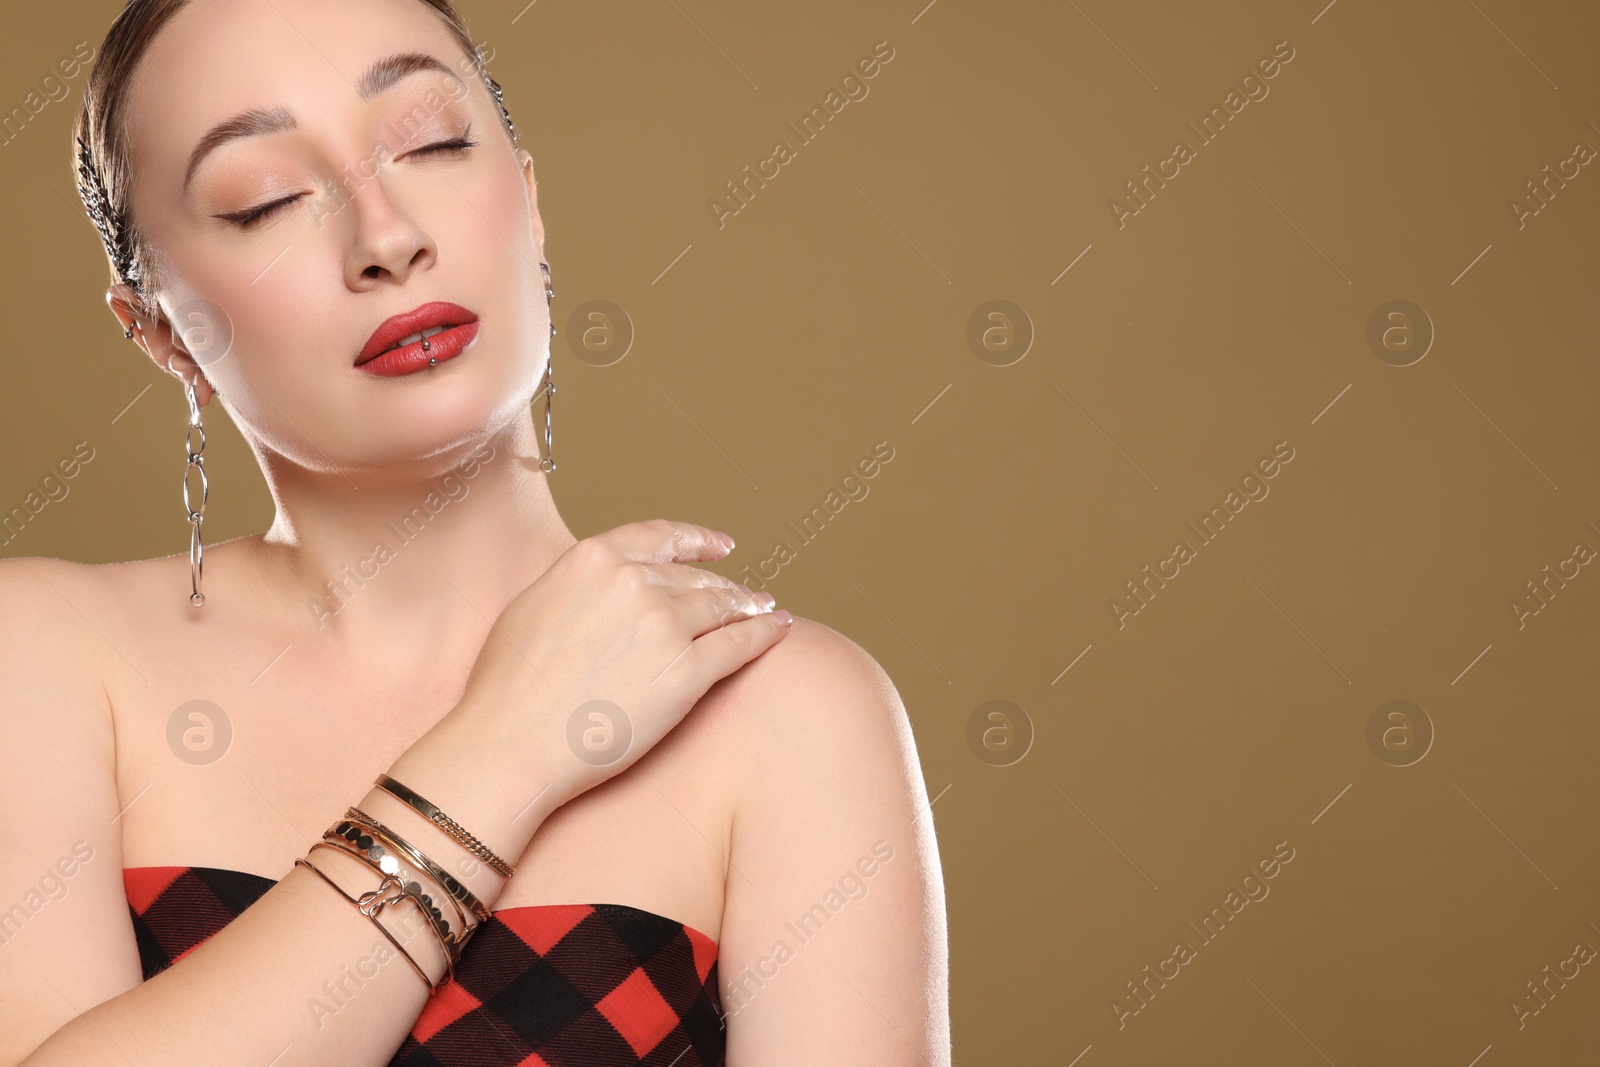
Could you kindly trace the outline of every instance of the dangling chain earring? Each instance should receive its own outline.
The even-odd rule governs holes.
[[[203,544],[201,531],[208,495],[208,480],[203,464],[205,437],[200,410],[192,382],[185,381],[185,388],[190,414],[186,435],[187,464],[184,476],[183,497],[186,514],[191,525],[190,554],[192,592],[189,603],[198,608],[204,605],[205,599],[200,590],[203,565]],[[198,511],[193,505],[190,486],[190,473],[198,470],[200,477],[200,503]],[[194,443],[198,433],[198,448]]]
[[[553,346],[547,361],[544,379],[544,387],[542,391],[545,398],[545,456],[541,461],[541,470],[548,474],[557,468],[552,459],[552,422],[551,418],[552,398],[555,391],[552,374]],[[547,304],[552,310],[550,321],[550,332],[552,339],[557,332],[553,320],[553,303],[554,291],[548,264],[541,262],[540,266],[544,272]]]
[[[200,589],[203,566],[203,545],[201,529],[209,493],[208,479],[203,464],[203,455],[206,440],[199,406],[193,383],[186,380],[184,384],[190,415],[186,431],[186,465],[183,484],[183,499],[186,516],[191,526],[190,549],[191,579],[190,603],[197,608],[204,605],[205,598]],[[194,470],[200,474],[200,505],[198,511],[194,508],[191,491],[191,474]],[[133,340],[135,327],[131,325],[123,332],[126,339]],[[198,448],[194,442],[198,434]]]

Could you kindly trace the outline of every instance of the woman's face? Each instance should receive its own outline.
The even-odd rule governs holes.
[[[416,0],[194,0],[163,28],[141,60],[130,86],[127,120],[134,183],[132,211],[155,258],[161,308],[243,432],[256,443],[311,469],[367,470],[450,454],[525,412],[543,373],[550,338],[542,272],[543,232],[534,197],[530,158],[512,148],[494,100],[437,12]],[[457,304],[478,316],[477,334],[460,353],[416,372],[384,377],[356,366],[380,324],[434,302]]]

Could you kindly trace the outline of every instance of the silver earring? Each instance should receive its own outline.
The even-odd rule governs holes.
[[[190,416],[186,436],[187,465],[184,473],[183,498],[187,518],[191,526],[190,547],[191,581],[192,590],[189,603],[198,608],[204,605],[205,599],[201,591],[201,580],[203,565],[203,545],[201,529],[208,497],[208,480],[203,464],[203,453],[205,446],[205,435],[193,382],[184,381]],[[195,509],[191,490],[191,472],[199,472],[199,509]],[[194,441],[198,434],[198,447]]]
[[[545,455],[540,464],[541,470],[548,474],[557,468],[551,457],[553,440],[552,431],[552,398],[555,391],[552,374],[553,348],[548,358],[544,379],[543,392],[545,399]],[[557,333],[553,320],[553,302],[554,292],[548,264],[541,262],[540,266],[544,272],[547,307],[551,308],[550,333],[552,337]]]

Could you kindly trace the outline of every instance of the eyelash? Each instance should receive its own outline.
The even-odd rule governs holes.
[[[247,230],[258,222],[302,198],[304,194],[295,195],[252,209],[231,214],[216,216]],[[464,152],[477,146],[478,142],[474,141],[464,135],[460,137],[426,146],[414,151],[408,155],[419,155],[449,152]]]

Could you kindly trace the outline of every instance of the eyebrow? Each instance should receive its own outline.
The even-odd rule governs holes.
[[[199,141],[191,154],[184,180],[184,189],[188,187],[201,162],[212,152],[232,140],[298,129],[298,123],[293,113],[286,107],[280,105],[269,109],[256,108],[242,112],[215,125]],[[369,101],[410,75],[423,72],[434,72],[456,77],[456,73],[438,59],[425,53],[411,52],[392,55],[376,62],[354,83],[359,99]]]

